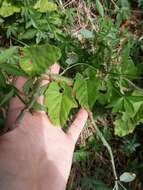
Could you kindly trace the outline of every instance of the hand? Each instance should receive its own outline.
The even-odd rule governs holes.
[[[72,158],[76,142],[78,138],[80,133],[83,128],[88,116],[86,110],[81,109],[78,113],[75,119],[71,125],[66,133],[58,126],[53,126],[44,111],[32,113],[27,112],[19,125],[16,129],[0,137],[0,189],[3,190],[65,190],[71,167],[72,162]],[[12,125],[16,119],[18,115],[24,106],[18,98],[15,97],[10,100],[9,107],[8,115],[6,125]],[[19,77],[15,82],[15,86],[21,91],[26,79]],[[51,73],[58,73],[60,69],[58,64],[54,64],[51,68]],[[39,97],[37,101],[43,104],[43,97]]]

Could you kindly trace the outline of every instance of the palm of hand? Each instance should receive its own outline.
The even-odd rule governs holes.
[[[55,186],[59,186],[56,189],[61,190],[65,189],[66,184],[70,171],[72,161],[72,157],[76,141],[86,121],[87,117],[87,112],[83,109],[81,109],[78,114],[75,120],[66,134],[60,127],[53,126],[47,116],[45,112],[36,112],[32,114],[28,112],[25,115],[19,127],[12,131],[13,132],[8,133],[0,138],[0,147],[1,151],[0,158],[0,185],[2,190],[4,189],[7,190],[11,187],[11,189],[29,190],[43,190],[47,189],[52,190],[56,190]],[[7,124],[12,124],[15,120],[18,114],[21,110],[22,104],[17,98],[13,98],[10,103]],[[18,88],[24,81],[23,79],[19,79],[16,84]],[[57,67],[50,71],[57,73]]]

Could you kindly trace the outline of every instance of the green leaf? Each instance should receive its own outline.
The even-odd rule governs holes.
[[[104,16],[104,10],[103,6],[100,1],[101,0],[96,0],[96,7],[99,13],[103,18]]]
[[[143,96],[132,96],[128,97],[129,100],[135,102],[143,102]]]
[[[57,5],[55,3],[49,2],[47,1],[49,0],[38,0],[34,7],[36,9],[38,9],[38,11],[44,13],[53,11],[57,10]]]
[[[123,59],[123,61],[121,67],[122,67],[121,72],[123,74],[136,76],[137,74],[137,68],[134,64],[134,63],[131,58],[127,58]]]
[[[139,96],[140,94],[136,92],[133,92],[132,95],[128,96],[124,96],[118,99],[114,105],[112,112],[113,111],[115,110],[118,113],[120,113],[120,115],[118,114],[115,121],[115,134],[119,136],[124,136],[129,134],[133,132],[136,126],[142,122],[143,122],[143,117],[142,119],[143,111],[143,96]],[[113,104],[112,105],[113,107]]]
[[[20,35],[18,37],[19,40],[26,39],[33,39],[35,36],[37,32],[35,29],[30,29],[26,31],[26,32],[22,34],[20,32]]]
[[[128,134],[132,133],[135,128],[135,124],[133,122],[129,117],[127,113],[126,115],[125,111],[122,116],[116,119],[114,123],[115,125],[115,135],[117,135],[121,137],[122,137]]]
[[[143,98],[142,94],[143,96],[142,92],[139,92],[135,90],[132,94],[132,95],[128,97],[128,99],[131,103],[132,102],[134,109],[134,116],[137,115],[139,116],[139,112],[142,107],[143,103]],[[142,116],[141,117],[142,119]]]
[[[0,103],[0,107],[1,106],[7,102],[14,94],[14,89],[11,89],[2,99]]]
[[[6,80],[2,72],[0,72],[0,87],[5,87],[6,85]]]
[[[113,112],[119,112],[124,111],[124,99],[125,98],[121,97],[112,102],[106,107],[109,108],[113,108],[112,111]]]
[[[121,6],[122,8],[125,7],[130,8],[129,0],[121,0],[118,2],[118,6]]]
[[[113,65],[112,70],[111,68],[112,72],[116,72],[122,75],[126,75],[126,76],[130,75],[135,77],[140,75],[139,74],[137,71],[138,71],[137,67],[134,62],[131,56],[132,51],[133,47],[133,44],[131,42],[127,42],[129,43],[125,44],[121,50],[120,55],[121,53],[121,62],[122,63]]]
[[[97,99],[98,102],[102,105],[106,105],[113,101],[119,97],[118,90],[114,90],[116,89],[113,85],[111,81],[112,80],[106,80],[102,79],[102,81],[100,78],[100,84],[98,88]]]
[[[75,100],[72,95],[72,91],[70,87],[69,87],[65,84],[61,84],[61,86],[57,85],[59,84],[55,82],[51,82],[53,83],[50,83],[49,87],[45,93],[45,106],[46,106],[48,110],[48,114],[50,118],[50,119],[54,125],[57,125],[64,126],[68,118],[68,115],[71,109],[77,107],[77,104]]]
[[[82,149],[75,151],[73,157],[73,162],[78,162],[83,161],[87,159],[88,155],[87,151],[83,149]]]
[[[138,109],[138,104],[139,106],[141,102],[142,105],[143,102],[141,101],[139,101],[141,97],[136,97],[139,98],[136,102],[135,96],[123,96],[121,97],[120,97],[112,102],[106,107],[109,108],[113,108],[112,111],[115,112],[121,112],[119,113],[125,112],[129,115],[133,117],[136,113],[139,108]]]
[[[52,45],[42,45],[40,46],[34,46],[26,47],[21,50],[23,51],[22,53],[23,55],[20,60],[20,66],[28,75],[33,76],[38,75],[47,71],[47,69],[59,59],[60,59],[61,55],[60,49]]]
[[[13,55],[18,53],[18,51],[17,47],[10,47],[12,48],[5,49],[0,52],[0,64],[3,63],[5,63],[9,58],[10,60],[11,56],[13,56]]]
[[[77,74],[75,80],[74,85],[74,89],[76,96],[76,98],[81,106],[88,109],[91,109],[95,102],[96,102],[97,98],[96,94],[97,92],[97,88],[99,83],[98,79],[91,79],[85,80],[82,76],[81,74]]]
[[[0,15],[3,17],[7,17],[13,15],[15,13],[20,12],[20,8],[17,7],[12,5],[13,4],[6,2],[8,1],[3,1],[2,6],[0,8]]]
[[[16,76],[26,76],[26,73],[24,72],[20,69],[14,65],[10,64],[0,64],[0,68],[2,71],[6,71],[8,74]]]
[[[133,102],[131,102],[126,96],[124,99],[124,107],[126,112],[131,116],[135,115],[134,114],[134,111]]]
[[[134,104],[134,109],[136,110],[136,114],[135,114],[133,119],[134,119],[135,124],[137,125],[143,122],[143,102],[138,102]]]
[[[122,52],[122,64],[119,65],[119,68],[121,65],[121,73],[124,74],[129,75],[127,74],[135,76],[137,75],[137,69],[133,61],[130,56],[131,48],[132,48],[132,44],[133,43],[129,42],[123,47],[121,54]]]

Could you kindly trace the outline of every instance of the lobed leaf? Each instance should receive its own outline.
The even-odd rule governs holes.
[[[44,13],[53,11],[57,10],[57,5],[56,4],[52,2],[48,2],[48,0],[38,0],[34,7],[36,9],[40,12]]]
[[[52,123],[55,125],[65,126],[64,125],[68,119],[68,115],[71,109],[77,107],[77,104],[75,100],[72,95],[72,91],[70,87],[68,87],[65,83],[61,84],[61,86],[57,83],[56,82],[52,82],[51,84],[50,82],[49,88],[46,90],[45,95],[45,105],[48,111],[48,114]]]
[[[10,64],[6,64],[2,63],[4,64],[0,64],[0,70],[5,71],[9,74],[15,76],[26,76],[26,73],[22,70],[17,67],[17,66]]]
[[[7,17],[13,15],[15,13],[20,12],[20,8],[12,5],[13,4],[9,3],[5,0],[4,0],[1,7],[0,8],[0,15],[3,17]]]
[[[28,75],[33,76],[38,75],[42,73],[46,72],[49,67],[50,66],[56,62],[61,56],[61,54],[60,49],[55,46],[51,45],[39,45],[41,46],[36,46],[24,47],[22,50],[22,54],[23,54],[20,60],[20,66]]]
[[[15,46],[11,47],[7,49],[2,50],[0,53],[0,64],[3,63],[5,63],[8,59],[12,58],[10,57],[12,56],[17,53],[18,53],[18,51],[17,47],[13,47]]]
[[[97,96],[96,96],[98,84],[99,84],[98,79],[91,79],[91,78],[87,80],[84,79],[81,74],[77,74],[75,80],[74,86],[74,90],[76,94],[76,98],[81,106],[87,109],[91,109],[95,102],[96,102],[97,98]]]
[[[132,133],[135,128],[135,125],[134,124],[126,113],[124,111],[123,116],[120,117],[116,119],[114,123],[115,125],[115,135],[117,135],[121,137],[122,137],[128,134]]]

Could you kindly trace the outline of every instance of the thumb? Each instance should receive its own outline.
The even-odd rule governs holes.
[[[81,108],[77,114],[75,119],[69,128],[67,132],[67,136],[73,140],[74,142],[75,143],[76,143],[81,132],[86,122],[88,117],[88,113],[85,109]]]

